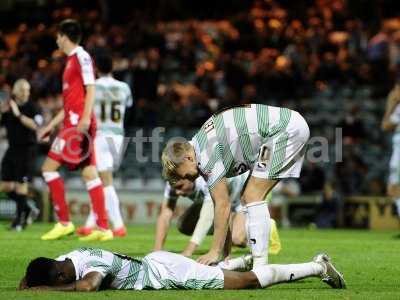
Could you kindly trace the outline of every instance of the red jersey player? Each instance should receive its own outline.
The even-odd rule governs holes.
[[[67,56],[66,64],[63,75],[63,95],[64,107],[38,134],[39,139],[43,139],[59,124],[63,121],[63,126],[54,142],[42,167],[43,177],[48,185],[56,213],[59,221],[54,228],[42,236],[41,240],[54,240],[73,233],[75,229],[69,218],[69,211],[65,199],[64,182],[57,171],[61,165],[66,165],[71,170],[81,168],[81,175],[86,184],[96,218],[97,228],[89,235],[80,239],[85,241],[98,240],[108,240],[113,238],[112,230],[109,230],[105,206],[103,186],[96,169],[93,145],[96,129],[96,121],[93,109],[95,94],[95,77],[93,64],[90,55],[79,45],[81,38],[81,27],[77,21],[69,19],[60,23],[57,35],[57,45]]]

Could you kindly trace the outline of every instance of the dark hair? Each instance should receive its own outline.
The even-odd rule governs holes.
[[[111,55],[108,53],[102,53],[96,56],[95,57],[95,63],[96,67],[100,73],[107,74],[111,73],[113,65]]]
[[[25,277],[28,288],[29,287],[44,285],[51,285],[55,280],[57,276],[56,260],[43,257],[38,257],[30,262],[27,268]]]
[[[73,19],[66,19],[59,24],[58,29],[59,34],[67,36],[71,42],[78,44],[80,43],[82,36],[82,31],[79,22]]]

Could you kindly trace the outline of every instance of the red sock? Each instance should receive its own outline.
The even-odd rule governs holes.
[[[65,200],[65,194],[64,181],[59,175],[53,174],[55,176],[49,180],[47,180],[49,176],[45,172],[44,175],[45,179],[49,188],[51,197],[55,212],[56,212],[59,222],[63,223],[67,223],[70,221],[69,214],[69,210]],[[55,171],[50,173],[56,173]]]
[[[108,223],[106,210],[105,205],[105,199],[103,185],[100,179],[101,178],[97,178],[86,183],[86,184],[91,201],[93,210],[96,218],[96,223],[99,228],[104,229],[108,229]]]

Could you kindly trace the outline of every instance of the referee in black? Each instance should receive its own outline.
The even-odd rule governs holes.
[[[2,161],[1,168],[1,187],[2,191],[7,193],[9,197],[15,201],[17,209],[15,218],[12,223],[10,229],[20,231],[26,227],[26,222],[31,209],[27,203],[28,185],[32,176],[32,170],[37,144],[36,130],[43,124],[43,118],[38,107],[30,100],[30,85],[28,81],[24,79],[18,79],[13,86],[11,99],[3,99],[0,104],[0,109],[2,113],[0,125],[6,128],[9,147],[6,152]]]

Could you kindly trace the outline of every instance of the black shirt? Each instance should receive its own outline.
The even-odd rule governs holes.
[[[15,117],[10,108],[10,110],[2,115],[0,124],[6,128],[7,132],[7,138],[10,148],[18,147],[18,148],[35,145],[37,142],[36,132],[30,129],[23,125],[19,119]],[[39,125],[40,125],[42,118],[39,108],[31,101],[27,101],[27,102],[23,104],[18,106],[20,111],[23,115],[32,119]]]

